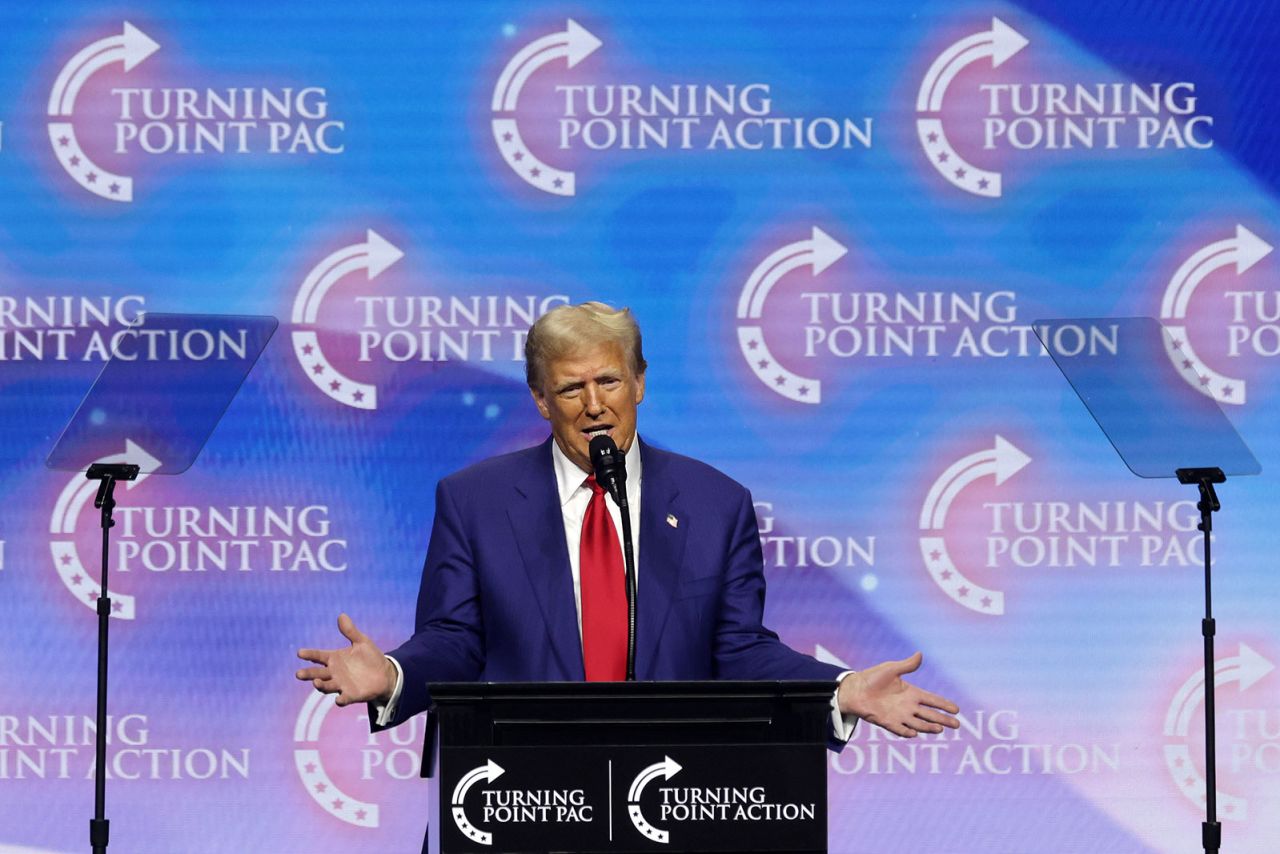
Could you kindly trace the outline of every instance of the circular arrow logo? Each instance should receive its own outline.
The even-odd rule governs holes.
[[[1205,700],[1206,686],[1203,670],[1197,670],[1176,692],[1167,711],[1163,731],[1166,740],[1164,752],[1167,767],[1174,782],[1187,799],[1203,809],[1207,799],[1207,784],[1193,760],[1187,738],[1197,711]],[[1274,664],[1242,642],[1235,657],[1216,659],[1214,669],[1215,685],[1236,683],[1242,694],[1274,669]],[[1226,820],[1241,821],[1247,819],[1248,803],[1246,799],[1223,791],[1220,787],[1216,791],[1221,816]]]
[[[352,244],[330,254],[309,272],[298,291],[292,308],[291,321],[297,328],[291,333],[294,352],[305,374],[318,389],[333,400],[355,408],[370,410],[377,409],[377,387],[355,381],[340,371],[326,358],[315,330],[306,328],[317,324],[320,305],[331,288],[345,277],[363,269],[370,282],[403,256],[403,252],[370,229],[364,243]]]
[[[1002,195],[1002,174],[972,165],[958,154],[948,139],[942,122],[941,113],[947,88],[957,75],[970,64],[989,58],[993,69],[998,67],[1029,44],[1027,39],[997,18],[992,18],[992,29],[973,34],[952,44],[937,57],[928,70],[920,86],[916,106],[918,117],[916,123],[919,141],[931,165],[951,184],[974,195],[994,198]]]
[[[361,827],[378,827],[380,818],[379,804],[359,800],[344,792],[332,779],[325,769],[319,748],[321,727],[326,716],[336,705],[336,695],[313,692],[309,694],[295,723],[294,738],[295,745],[294,754],[296,770],[309,795],[327,813],[350,824]]]
[[[564,58],[571,69],[601,46],[602,42],[570,18],[564,30],[533,41],[522,49],[506,64],[495,86],[491,107],[495,116],[491,121],[493,136],[503,160],[525,182],[542,191],[560,196],[574,196],[576,191],[575,173],[550,166],[535,156],[524,142],[514,115],[521,91],[531,75],[546,64]]]
[[[79,602],[94,610],[102,593],[102,585],[90,576],[79,556],[75,541],[77,522],[82,511],[98,488],[99,481],[86,479],[81,473],[72,476],[56,500],[50,521],[50,548],[54,568],[65,587]],[[124,482],[125,488],[132,490],[148,478],[148,473],[159,469],[162,463],[134,442],[127,440],[124,453],[106,456],[94,462],[108,464],[129,462],[139,464],[140,472],[136,480]],[[134,596],[111,591],[112,617],[131,621],[136,615],[136,600]]]
[[[1169,334],[1165,338],[1166,353],[1180,374],[1191,386],[1220,403],[1245,404],[1248,388],[1244,379],[1231,377],[1211,368],[1197,355],[1190,342],[1186,320],[1191,297],[1202,281],[1217,270],[1233,266],[1238,277],[1271,253],[1273,247],[1241,225],[1237,224],[1235,236],[1206,245],[1191,255],[1175,272],[1166,287],[1161,306],[1161,320]]]
[[[81,50],[62,68],[52,88],[47,109],[49,138],[55,155],[64,169],[81,187],[102,198],[120,202],[130,202],[133,198],[133,181],[131,177],[112,173],[94,162],[79,143],[71,118],[74,112],[76,99],[82,87],[95,72],[114,63],[122,63],[127,73],[158,50],[160,45],[126,21],[121,34],[97,40]]]
[[[790,272],[801,267],[811,267],[813,277],[817,276],[847,253],[847,248],[815,226],[812,230],[810,239],[791,243],[772,253],[752,271],[741,292],[737,308],[738,338],[742,355],[755,376],[772,391],[788,399],[801,403],[818,404],[821,400],[821,383],[818,379],[801,376],[781,366],[768,347],[760,321],[763,315],[764,303],[773,287]]]
[[[466,816],[464,803],[468,791],[477,783],[481,781],[491,783],[505,773],[504,769],[489,759],[485,765],[479,766],[464,774],[454,788],[451,798],[451,813],[458,830],[473,841],[483,845],[492,845],[493,841],[492,833],[476,828]]]
[[[953,501],[966,486],[982,477],[994,476],[996,485],[1001,485],[1031,462],[1031,458],[1007,440],[997,434],[993,447],[967,455],[949,466],[933,483],[922,506],[918,527],[923,533],[919,538],[921,553],[927,570],[935,582],[953,601],[979,613],[997,615],[1004,614],[1004,595],[1002,591],[986,588],[973,582],[959,568],[949,554],[943,533],[947,514]]]
[[[628,814],[634,826],[639,832],[652,841],[663,844],[669,843],[669,831],[655,827],[648,822],[643,815],[640,804],[644,788],[653,780],[660,777],[669,780],[683,768],[668,756],[664,756],[664,760],[644,768],[633,780],[628,790]]]

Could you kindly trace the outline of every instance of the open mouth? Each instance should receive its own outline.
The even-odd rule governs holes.
[[[597,425],[581,431],[589,442],[597,436],[604,435],[611,435],[612,425]]]

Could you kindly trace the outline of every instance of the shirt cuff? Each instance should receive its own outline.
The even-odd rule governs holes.
[[[831,721],[834,738],[841,742],[847,742],[851,737],[859,719],[856,714],[845,714],[840,712],[838,702],[839,685],[846,677],[856,672],[851,670],[842,672],[836,680],[837,686],[832,696],[831,704],[832,708]]]
[[[376,714],[375,725],[382,727],[389,726],[395,717],[396,708],[402,692],[404,680],[402,668],[392,656],[385,656],[387,660],[391,662],[396,672],[396,680],[391,697],[386,704],[372,704]]]

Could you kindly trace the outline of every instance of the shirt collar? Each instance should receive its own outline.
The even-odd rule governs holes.
[[[554,469],[559,500],[562,508],[567,504],[577,491],[584,486],[586,476],[563,452],[553,438],[551,444]],[[640,441],[637,435],[624,456],[628,484],[639,483],[642,476],[642,466],[640,448]]]

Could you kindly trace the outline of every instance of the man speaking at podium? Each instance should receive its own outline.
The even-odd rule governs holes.
[[[906,738],[957,727],[955,704],[900,679],[920,666],[921,654],[848,673],[790,649],[762,624],[765,592],[762,553],[752,500],[747,489],[704,463],[645,445],[636,435],[637,408],[646,393],[640,330],[629,312],[591,302],[553,309],[534,323],[525,345],[527,379],[534,402],[551,427],[551,437],[538,446],[486,460],[443,479],[437,487],[435,516],[419,594],[415,634],[385,656],[344,613],[337,623],[350,646],[334,650],[302,649],[298,657],[314,664],[295,673],[323,693],[336,693],[338,706],[367,701],[375,728],[396,725],[430,707],[429,684],[442,682],[623,680],[626,670],[628,634],[620,510],[594,478],[589,448],[593,437],[608,435],[625,456],[637,583],[636,678],[643,680],[767,680],[830,679],[833,686],[832,736],[842,744],[859,717]]]

